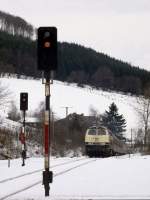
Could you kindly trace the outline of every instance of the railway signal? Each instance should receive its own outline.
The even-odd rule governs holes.
[[[38,30],[37,50],[38,57],[38,68],[39,70],[48,71],[56,70],[57,68],[57,31],[56,27],[40,27]]]
[[[38,70],[42,70],[44,75],[44,76],[41,82],[45,84],[45,110],[44,131],[44,165],[45,171],[43,171],[43,183],[45,190],[45,196],[49,196],[49,188],[50,190],[49,184],[52,183],[53,178],[53,174],[52,171],[49,171],[50,165],[50,115],[50,86],[53,82],[53,77],[51,77],[52,72],[56,70],[57,70],[57,28],[55,27],[39,27],[37,33],[38,37],[37,42],[37,58]]]
[[[20,141],[22,145],[22,154],[21,152],[23,162],[22,165],[23,166],[25,166],[26,152],[26,148],[25,133],[26,135],[25,130],[25,118],[26,110],[28,110],[28,93],[20,93],[20,110],[22,110],[23,114],[23,125],[21,129],[21,132],[19,136]]]
[[[28,110],[28,93],[20,93],[20,110],[24,111]]]

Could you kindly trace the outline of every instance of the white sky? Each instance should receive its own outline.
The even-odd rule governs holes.
[[[118,59],[126,61],[132,64],[146,69],[150,71],[150,28],[149,24],[150,14],[150,0],[0,0],[0,10],[22,17],[27,21],[36,27],[43,26],[56,26],[58,29],[58,40],[61,41],[73,42],[84,45],[84,46],[93,48],[99,52],[103,52]]]

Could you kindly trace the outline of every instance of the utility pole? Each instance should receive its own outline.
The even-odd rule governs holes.
[[[133,138],[132,131],[132,127],[131,130],[131,154],[133,150]]]
[[[69,108],[73,108],[72,107],[67,106],[63,107],[60,108],[64,108],[66,111],[66,117],[67,117],[69,112]]]
[[[69,111],[68,112],[69,108],[71,108],[73,107],[65,106],[61,108],[64,108],[66,111],[66,131],[67,139],[68,141],[66,147],[67,145],[67,149],[69,149],[70,144],[69,143],[70,134],[69,133],[69,118],[67,118]]]

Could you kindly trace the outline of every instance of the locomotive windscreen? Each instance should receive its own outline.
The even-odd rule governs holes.
[[[106,129],[102,128],[104,127],[99,127],[98,130],[98,135],[106,135]]]
[[[94,129],[89,129],[88,131],[88,135],[96,135],[96,129],[92,128]]]
[[[87,135],[106,135],[106,131],[107,132],[105,128],[103,127],[97,127],[99,128],[94,127],[93,128],[89,128],[87,133],[89,134]]]

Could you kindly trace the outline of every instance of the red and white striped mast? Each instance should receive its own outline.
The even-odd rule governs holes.
[[[43,183],[45,190],[45,196],[49,196],[49,192],[50,186],[49,188],[49,183],[52,183],[53,176],[52,171],[49,170],[50,166],[50,85],[53,81],[53,76],[52,78],[53,73],[57,68],[57,28],[55,27],[39,27],[38,30],[37,51],[38,65],[38,69],[43,71],[43,81],[42,81],[45,85],[45,107],[44,128],[44,167],[45,171],[43,171]]]
[[[49,188],[49,183],[52,183],[53,176],[52,171],[49,170],[50,166],[50,135],[51,137],[50,128],[50,85],[54,81],[50,80],[50,74],[48,73],[44,75],[45,79],[44,83],[45,85],[45,106],[44,123],[44,167],[45,171],[43,171],[43,182],[45,189],[45,196],[49,196],[49,192],[50,186]]]

